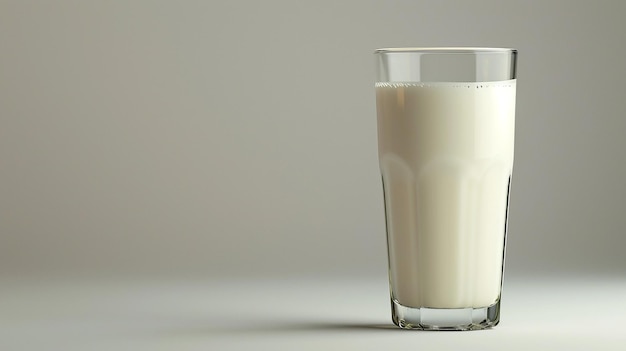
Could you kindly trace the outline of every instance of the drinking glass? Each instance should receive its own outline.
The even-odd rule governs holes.
[[[510,184],[513,165],[517,50],[500,48],[386,48],[375,51],[377,65],[376,98],[378,130],[379,160],[382,177],[386,223],[390,291],[393,322],[401,328],[435,330],[464,330],[488,328],[499,324]]]

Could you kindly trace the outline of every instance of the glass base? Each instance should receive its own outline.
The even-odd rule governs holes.
[[[452,331],[485,329],[495,326],[499,323],[500,311],[500,300],[491,306],[480,308],[465,308],[453,309],[431,308],[419,308],[407,307],[400,304],[392,299],[391,303],[392,307],[392,317],[394,324],[404,329],[431,330],[447,330]]]

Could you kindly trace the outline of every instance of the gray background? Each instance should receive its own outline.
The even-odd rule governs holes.
[[[33,1],[0,1],[0,276],[182,276],[186,277],[251,276],[386,276],[386,256],[382,194],[377,159],[373,49],[394,46],[499,46],[519,49],[516,154],[510,213],[507,271],[510,276],[546,274],[625,274],[626,217],[623,204],[626,197],[624,151],[626,147],[624,43],[626,1]]]

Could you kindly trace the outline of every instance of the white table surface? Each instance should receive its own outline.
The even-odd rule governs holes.
[[[391,324],[387,288],[384,278],[354,279],[305,278],[205,279],[182,281],[160,280],[0,280],[0,350],[297,350],[397,350],[401,349],[440,350],[626,350],[626,277],[510,279],[505,282],[500,325],[490,330],[462,332],[432,332],[400,330]]]

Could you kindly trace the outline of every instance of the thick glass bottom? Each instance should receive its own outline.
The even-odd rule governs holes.
[[[391,299],[392,313],[392,317],[394,324],[404,329],[431,330],[447,330],[451,331],[470,330],[476,330],[489,328],[498,324],[500,315],[500,300],[491,306],[480,308],[460,308],[456,309],[430,308],[420,308],[406,307]]]

